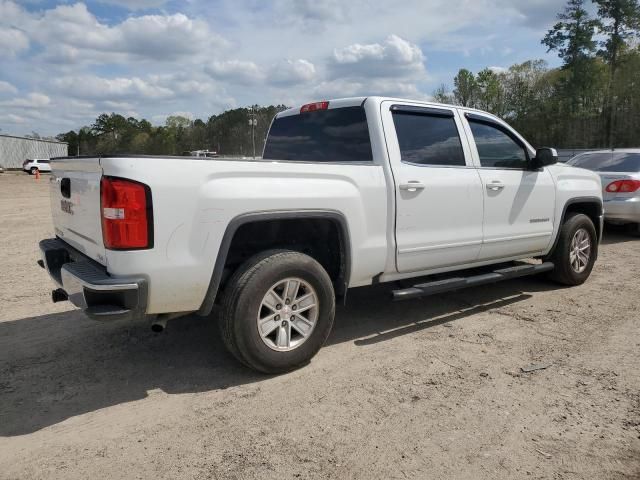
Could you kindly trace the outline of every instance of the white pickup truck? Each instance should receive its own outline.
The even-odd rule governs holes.
[[[411,298],[543,272],[562,284],[579,285],[587,279],[594,265],[602,232],[603,209],[600,177],[592,172],[559,164],[553,148],[535,150],[514,130],[493,115],[461,107],[390,98],[368,97],[317,102],[279,113],[273,120],[261,160],[108,155],[84,158],[60,158],[52,161],[51,202],[56,238],[40,241],[43,265],[58,286],[52,293],[53,301],[69,300],[91,318],[104,320],[148,317],[159,330],[168,319],[189,313],[210,317],[215,304],[226,347],[243,363],[262,372],[284,372],[307,363],[325,342],[332,328],[336,297],[344,299],[349,288],[424,276],[415,286],[393,290],[394,299]]]

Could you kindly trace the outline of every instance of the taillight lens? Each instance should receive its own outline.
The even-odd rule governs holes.
[[[610,193],[631,193],[637,191],[640,187],[640,180],[618,180],[613,182],[608,185],[605,190]]]
[[[101,180],[101,207],[103,240],[105,248],[116,250],[152,248],[153,244],[151,193],[149,187],[141,183],[125,179],[104,176]]]
[[[303,105],[300,110],[300,113],[310,112],[320,110],[327,110],[329,105],[329,101],[324,101],[320,102],[317,102]]]

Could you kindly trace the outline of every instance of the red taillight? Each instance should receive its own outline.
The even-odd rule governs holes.
[[[324,101],[320,102],[317,102],[303,105],[300,110],[300,113],[310,112],[320,110],[327,110],[329,105],[329,101]]]
[[[640,180],[618,180],[609,184],[606,188],[606,192],[613,193],[629,193],[637,191],[640,187]]]
[[[152,235],[151,196],[149,188],[144,184],[129,180],[104,176],[101,180],[101,207],[103,240],[105,248],[117,250],[124,249],[139,249],[152,247]]]

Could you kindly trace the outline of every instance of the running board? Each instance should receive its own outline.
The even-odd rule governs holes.
[[[401,300],[417,298],[460,289],[487,284],[550,271],[554,269],[554,264],[551,262],[544,262],[540,264],[519,264],[485,273],[470,276],[450,278],[442,280],[437,280],[416,285],[408,288],[395,290],[392,292],[393,300]]]

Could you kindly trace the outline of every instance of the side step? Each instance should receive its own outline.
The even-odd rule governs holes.
[[[415,285],[408,288],[395,290],[392,292],[393,300],[401,300],[410,299],[481,285],[488,284],[520,277],[537,274],[550,271],[554,269],[554,264],[551,262],[546,262],[539,264],[530,264],[522,263],[488,272],[464,277],[457,277],[433,281]]]

